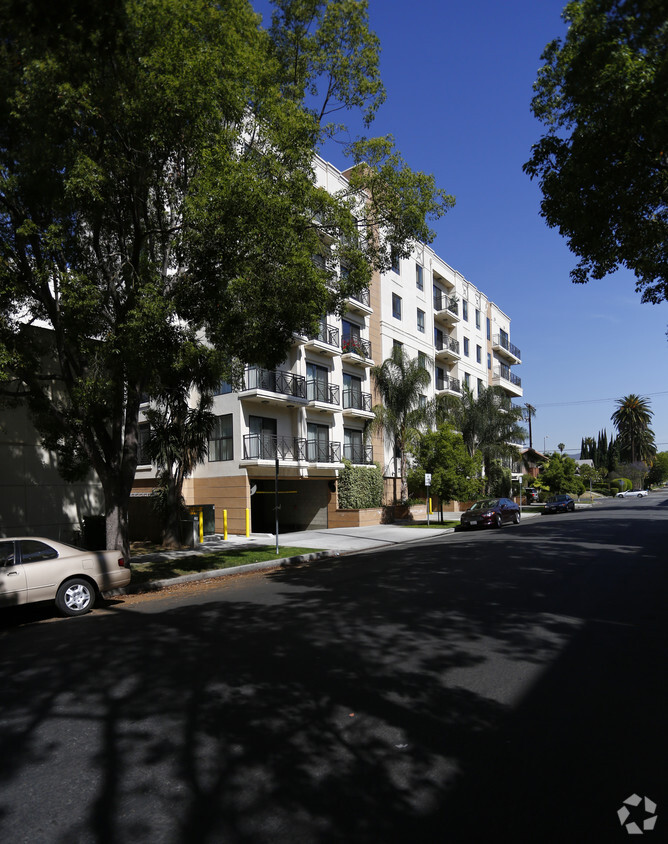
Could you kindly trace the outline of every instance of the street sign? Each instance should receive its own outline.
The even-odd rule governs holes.
[[[425,486],[428,487],[431,485],[432,475],[429,473],[425,473]]]

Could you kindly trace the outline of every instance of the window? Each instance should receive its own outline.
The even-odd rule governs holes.
[[[392,248],[391,251],[391,269],[395,274],[400,274],[400,260],[396,249]]]
[[[394,318],[401,320],[401,306],[402,302],[401,297],[394,293],[392,295],[392,313]]]
[[[492,358],[491,353],[488,353],[487,356],[487,366],[488,370],[491,370],[492,366]]]
[[[469,373],[464,373],[464,383],[466,387],[470,389],[470,377]]]
[[[359,430],[344,428],[344,457],[349,460],[354,464],[361,464],[366,463],[366,450],[363,441],[363,432]]]
[[[424,289],[423,268],[420,264],[416,264],[416,286],[418,290],[423,291]]]
[[[141,422],[138,427],[138,453],[137,457],[138,465],[150,465],[151,461],[148,456],[147,449],[148,440],[150,435],[150,427],[148,422]]]
[[[427,406],[427,396],[423,394],[419,395],[419,405],[420,409],[425,409]]]
[[[211,462],[233,460],[233,433],[232,414],[225,415],[216,417],[213,429],[208,441],[208,460]]]
[[[465,337],[463,340],[464,348],[464,355],[468,357],[469,355],[469,339]]]
[[[466,300],[462,300],[462,311],[463,319],[468,322],[468,303]]]
[[[475,324],[477,329],[480,329],[481,325],[481,317],[480,310],[476,308],[475,313]]]
[[[491,340],[491,323],[489,318],[487,318],[486,321],[486,334],[487,340]]]
[[[249,415],[249,435],[245,438],[244,449],[244,459],[275,459],[277,455],[277,423],[275,418],[261,417]]]
[[[426,332],[425,331],[425,312],[418,308],[417,311],[417,330],[422,333]]]
[[[476,359],[477,363],[481,363],[482,361],[482,349],[480,345],[476,345]]]
[[[4,541],[0,543],[0,566],[8,566],[14,564],[15,560],[14,541]]]
[[[37,540],[21,540],[21,562],[25,564],[35,562],[52,559],[57,559],[59,555],[55,549]]]
[[[418,352],[418,363],[419,367],[423,369],[427,369],[427,357],[425,353],[423,352]]]
[[[306,367],[307,389],[307,400],[311,401],[328,402],[329,398],[328,380],[329,370],[326,368],[307,361]]]
[[[309,462],[319,462],[323,463],[330,462],[329,457],[329,427],[325,425],[320,425],[313,423],[307,423],[307,458]]]
[[[481,379],[477,379],[477,388],[478,396],[480,396],[484,390],[484,385],[482,380]]]
[[[214,391],[213,395],[219,395],[228,394],[233,391],[232,384],[224,380],[219,383],[218,387]]]

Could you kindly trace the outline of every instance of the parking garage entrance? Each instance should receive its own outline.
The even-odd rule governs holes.
[[[328,525],[328,504],[332,493],[329,486],[330,481],[323,479],[279,479],[278,491],[279,517],[279,533],[306,530],[326,529]],[[251,497],[251,529],[253,533],[275,533],[275,481],[271,479],[249,479],[251,487],[256,486],[256,491]]]

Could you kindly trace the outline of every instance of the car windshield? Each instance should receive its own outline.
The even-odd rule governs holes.
[[[491,509],[495,507],[499,504],[499,499],[488,499],[476,502],[472,505],[471,510],[484,510]]]

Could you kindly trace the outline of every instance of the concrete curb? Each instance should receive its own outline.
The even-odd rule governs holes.
[[[102,594],[106,597],[145,593],[163,590],[171,586],[186,583],[220,578],[236,574],[279,568],[341,555],[339,551],[320,551],[307,554],[267,561],[247,564],[221,569],[199,572],[163,580],[152,581],[111,590],[105,590]]]

